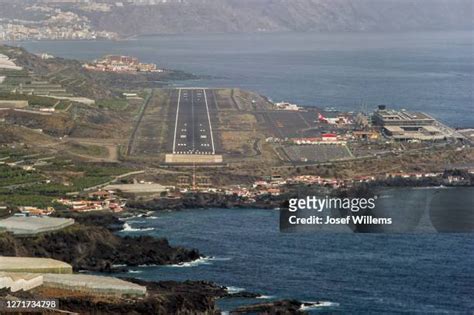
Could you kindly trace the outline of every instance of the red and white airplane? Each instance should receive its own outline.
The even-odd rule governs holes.
[[[350,122],[348,118],[343,116],[339,116],[335,118],[328,118],[324,116],[320,113],[318,113],[318,118],[319,122],[335,125],[338,124],[350,124]]]

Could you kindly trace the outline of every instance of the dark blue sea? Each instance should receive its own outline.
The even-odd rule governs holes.
[[[433,32],[429,33],[361,33],[321,34],[305,33],[259,34],[164,35],[120,41],[49,41],[16,43],[36,52],[47,52],[57,56],[89,60],[108,54],[125,54],[137,56],[144,61],[157,63],[160,67],[182,70],[200,75],[209,75],[212,79],[189,82],[175,82],[176,85],[222,87],[239,87],[259,92],[276,101],[286,100],[300,104],[335,108],[349,111],[372,109],[379,104],[386,104],[399,109],[423,110],[454,127],[474,127],[474,32]]]
[[[474,238],[472,234],[389,234],[279,233],[279,210],[235,209],[199,209],[174,212],[156,213],[150,218],[129,219],[126,234],[135,235],[146,234],[169,238],[172,244],[197,248],[204,254],[214,258],[177,266],[155,267],[140,267],[120,276],[131,276],[149,280],[209,280],[231,288],[234,292],[244,290],[264,294],[267,299],[233,299],[220,301],[219,306],[224,310],[230,310],[238,305],[263,302],[273,299],[294,298],[304,301],[321,301],[323,306],[316,308],[313,312],[338,312],[355,314],[406,313],[429,314],[471,314],[474,310]]]

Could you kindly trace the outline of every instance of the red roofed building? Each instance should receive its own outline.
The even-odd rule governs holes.
[[[338,136],[336,134],[330,133],[325,133],[327,134],[322,134],[322,141],[336,141],[338,140]]]

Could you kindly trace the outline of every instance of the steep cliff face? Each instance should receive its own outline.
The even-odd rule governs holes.
[[[119,237],[105,228],[77,224],[66,229],[33,237],[23,238],[16,238],[6,233],[0,237],[0,255],[9,256],[19,256],[46,257],[61,260],[71,264],[75,270],[111,271],[114,265],[122,265],[135,266],[145,264],[154,264],[158,265],[169,264],[175,264],[194,260],[200,258],[199,251],[170,246],[166,239],[157,239],[148,236],[132,237]]]
[[[124,35],[136,35],[166,33],[233,32],[282,31],[387,31],[472,29],[474,24],[473,19],[473,0],[303,0],[188,0],[183,3],[169,3],[151,6],[128,6],[115,8],[106,13],[85,13],[97,28],[118,32]]]

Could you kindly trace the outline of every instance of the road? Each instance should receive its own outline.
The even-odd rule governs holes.
[[[177,98],[175,123],[174,126],[173,149],[173,154],[186,154],[211,155],[215,155],[215,146],[211,120],[209,111],[208,96],[206,89],[179,89]]]
[[[144,101],[142,106],[138,115],[138,118],[133,128],[132,134],[131,134],[127,148],[127,152],[126,153],[129,157],[132,153],[136,136],[137,131],[143,119],[144,114],[151,101],[154,96],[155,91],[153,90],[149,93]]]

